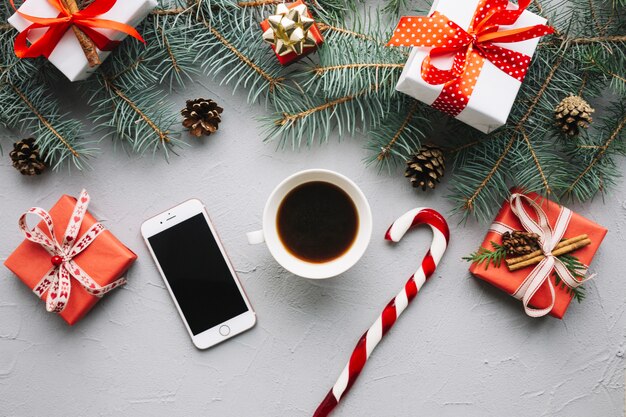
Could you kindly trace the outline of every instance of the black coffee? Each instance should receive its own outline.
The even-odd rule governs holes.
[[[287,250],[298,258],[308,262],[321,263],[329,261],[339,257],[349,250],[357,235],[359,220],[357,210],[354,203],[347,193],[338,187],[330,183],[321,181],[312,181],[296,187],[287,194],[279,206],[277,218],[277,227],[280,239]]]

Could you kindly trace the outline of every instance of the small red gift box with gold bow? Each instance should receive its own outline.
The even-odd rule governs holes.
[[[49,212],[34,206],[20,217],[20,227],[26,238],[6,260],[5,265],[42,299],[46,301],[47,311],[58,313],[68,324],[72,325],[81,319],[105,293],[125,283],[125,279],[121,277],[138,257],[123,244],[88,212],[89,195],[84,190],[77,199],[64,194]],[[38,216],[42,221],[32,230],[26,224],[27,214]]]
[[[525,311],[529,316],[538,317],[549,314],[557,318],[562,319],[573,297],[589,277],[585,277],[586,271],[607,232],[607,229],[554,202],[544,198],[535,193],[524,194],[519,189],[512,189],[510,197],[503,205],[490,228],[479,250],[465,259],[473,261],[469,271],[475,276],[488,282],[522,301]]]
[[[300,0],[290,3],[277,5],[275,14],[269,17],[260,23],[263,33],[263,39],[270,44],[276,55],[279,61],[283,65],[287,65],[315,51],[323,41],[323,37],[320,31],[312,17],[306,5]]]

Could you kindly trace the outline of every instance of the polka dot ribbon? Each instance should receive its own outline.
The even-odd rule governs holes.
[[[467,105],[485,61],[489,60],[495,66],[522,83],[530,63],[530,56],[494,44],[503,43],[519,42],[553,33],[554,29],[545,25],[539,25],[499,31],[500,26],[514,24],[532,0],[520,0],[517,8],[508,10],[509,0],[481,0],[467,31],[436,10],[431,16],[406,16],[402,17],[387,45],[396,46],[430,47],[429,55],[422,62],[421,75],[425,82],[434,85],[443,85],[442,92],[431,106],[453,116],[458,115]],[[453,55],[453,62],[450,69],[441,69],[432,64],[432,58]]]
[[[32,289],[41,299],[47,291],[46,306],[47,311],[59,313],[64,310],[70,297],[72,277],[89,293],[95,296],[100,297],[113,289],[126,283],[126,278],[121,278],[105,286],[100,286],[72,259],[87,248],[105,229],[101,223],[95,223],[78,239],[77,235],[86,213],[90,198],[86,190],[82,190],[72,213],[61,244],[60,244],[55,236],[52,218],[48,212],[43,209],[36,207],[31,208],[20,217],[19,226],[27,240],[39,244],[50,254],[52,266],[37,285]],[[26,218],[29,213],[40,217],[49,234],[44,233],[38,226],[31,229],[27,226]]]

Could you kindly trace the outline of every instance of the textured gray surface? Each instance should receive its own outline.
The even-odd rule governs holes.
[[[44,305],[5,268],[0,269],[0,416],[310,416],[334,382],[359,337],[414,270],[429,243],[430,231],[412,232],[395,248],[382,240],[389,223],[409,208],[427,205],[448,213],[445,190],[429,195],[414,192],[400,176],[380,175],[360,162],[366,154],[359,137],[298,152],[275,152],[275,144],[263,144],[253,117],[264,113],[260,106],[248,106],[241,95],[231,96],[228,89],[209,84],[188,89],[217,99],[226,109],[218,135],[197,142],[167,163],[159,158],[128,156],[106,143],[91,172],[55,173],[32,179],[17,176],[7,161],[6,148],[0,164],[0,237],[0,258],[4,259],[21,240],[17,227],[18,214],[33,205],[49,208],[63,192],[76,195],[83,186],[92,194],[92,211],[124,242],[140,255],[129,275],[129,284],[104,298],[80,323],[70,328],[61,319],[45,312]],[[617,417],[624,414],[624,351],[626,347],[626,257],[626,186],[622,183],[606,200],[572,208],[611,230],[591,268],[599,276],[588,285],[588,298],[581,304],[573,303],[564,320],[527,318],[517,301],[468,275],[462,256],[474,250],[483,238],[487,224],[457,225],[458,219],[452,217],[452,243],[438,271],[373,354],[356,385],[335,412],[336,416],[588,416]],[[259,228],[264,199],[280,180],[297,170],[316,167],[338,170],[358,182],[371,203],[374,219],[373,241],[361,262],[344,276],[324,281],[309,281],[291,276],[276,265],[263,246],[247,246],[245,232]],[[204,201],[259,317],[254,329],[208,351],[194,349],[140,237],[139,226],[144,219],[192,196]]]

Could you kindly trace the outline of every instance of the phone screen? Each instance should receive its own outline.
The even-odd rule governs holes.
[[[149,243],[193,334],[196,335],[223,322],[246,312],[248,308],[203,214],[199,213],[191,218],[148,238]]]

